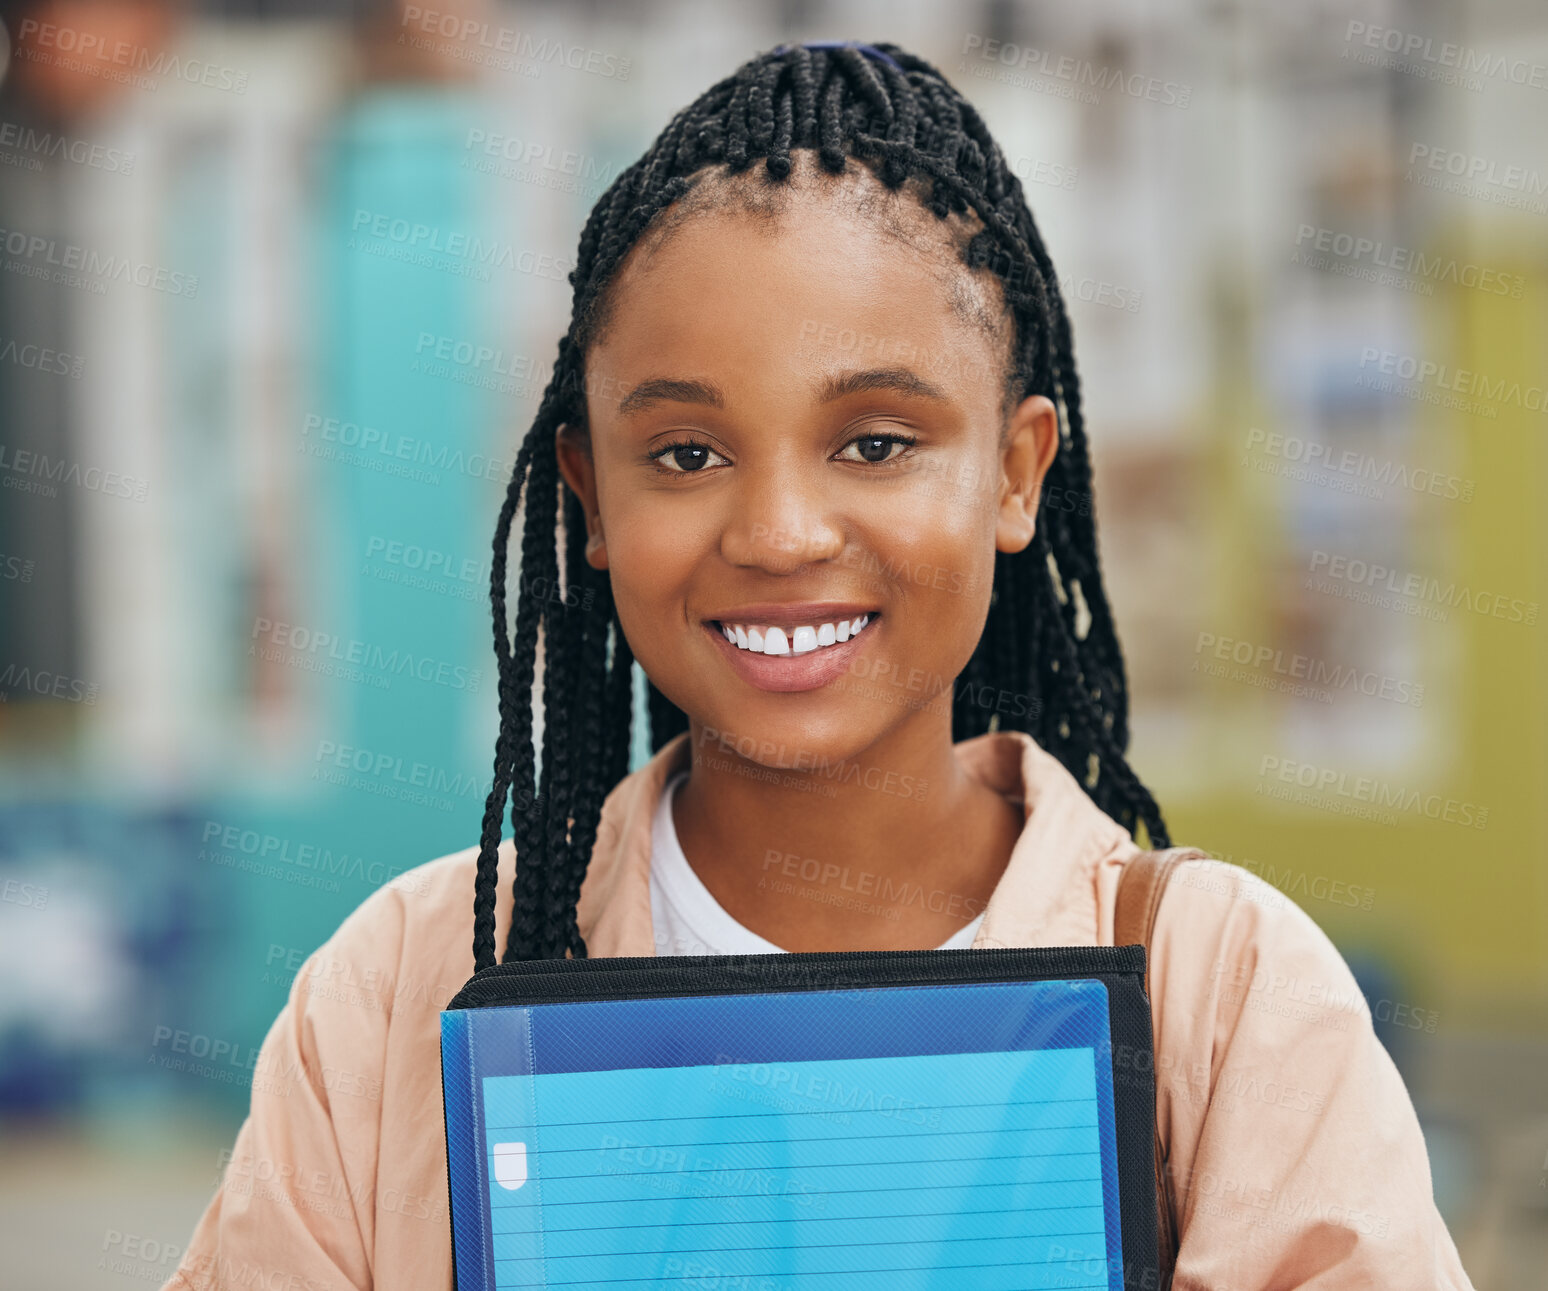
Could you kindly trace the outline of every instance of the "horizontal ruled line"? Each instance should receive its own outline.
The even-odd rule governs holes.
[[[991,1156],[941,1157],[849,1162],[801,1163],[758,1163],[745,1166],[725,1166],[726,1170],[756,1170],[760,1171],[789,1170],[816,1171],[834,1169],[922,1164],[928,1165],[1006,1160],[1043,1160],[1067,1157],[1088,1157],[1101,1159],[1098,1148],[1079,1151],[1059,1153],[1016,1153]],[[544,1174],[536,1177],[539,1182],[585,1179],[641,1177],[679,1175],[691,1172],[679,1169],[663,1170],[615,1171],[566,1175]]]
[[[921,1266],[781,1272],[776,1270],[739,1273],[734,1276],[747,1278],[766,1277],[786,1277],[803,1278],[829,1276],[852,1277],[869,1273],[948,1272],[1000,1268],[1028,1268],[1062,1262],[1058,1260],[1021,1261],[955,1266]],[[636,1278],[590,1279],[571,1282],[556,1282],[546,1279],[541,1283],[522,1283],[508,1284],[512,1291],[524,1287],[538,1287],[614,1285],[623,1283],[684,1281],[695,1280],[702,1282],[704,1278],[702,1272],[669,1277],[660,1275]],[[1060,1291],[1106,1291],[1110,1283],[1105,1282],[1063,1287]]]
[[[999,1126],[972,1130],[931,1130],[897,1134],[853,1135],[823,1135],[755,1140],[713,1140],[661,1143],[629,1143],[630,1148],[687,1148],[818,1142],[865,1142],[899,1138],[915,1139],[959,1135],[1052,1133],[1073,1129],[1099,1128],[1096,1120],[1052,1126],[1020,1127]],[[543,1155],[550,1156],[562,1153],[592,1153],[611,1149],[588,1146],[572,1148],[539,1148]],[[532,1127],[510,1126],[496,1126],[489,1129],[489,1134],[501,1134]]]
[[[857,1222],[879,1219],[902,1219],[1023,1214],[1028,1212],[1017,1209],[956,1210],[927,1212],[905,1212],[876,1215],[834,1216],[798,1216],[802,1225],[826,1222]],[[786,1214],[763,1219],[723,1219],[636,1224],[607,1224],[608,1229],[683,1228],[701,1226],[723,1226],[757,1224],[789,1224],[792,1218]],[[566,1228],[545,1227],[540,1230],[520,1230],[510,1233],[494,1233],[494,1237],[529,1236],[597,1231],[595,1224]],[[1104,1202],[1098,1201],[1066,1206],[1040,1207],[1036,1213],[1070,1210],[1103,1210]],[[778,1198],[790,1194],[776,1194]]]
[[[873,1193],[942,1191],[984,1187],[1007,1188],[1030,1186],[1048,1186],[1101,1181],[1101,1176],[1068,1179],[978,1183],[911,1187],[906,1186],[882,1188],[848,1189],[838,1192],[827,1190],[825,1195],[849,1196]],[[579,1205],[619,1205],[655,1201],[666,1201],[681,1203],[684,1199],[680,1195],[654,1198],[621,1198],[604,1200],[592,1199],[556,1202],[507,1203],[493,1208],[496,1212],[544,1207],[548,1208]],[[727,1194],[699,1194],[691,1200],[716,1200],[734,1198],[767,1198],[769,1193],[731,1193]]]
[[[851,1114],[884,1114],[885,1109],[851,1109],[835,1106],[786,1111],[718,1113],[705,1115],[663,1116],[648,1114],[632,1117],[571,1121],[543,1121],[541,1128],[545,1130],[569,1126],[610,1125],[646,1120],[656,1123],[677,1120],[706,1120],[813,1115],[830,1115],[836,1112]],[[980,1108],[1002,1108],[1022,1106],[1044,1106],[1065,1103],[1091,1104],[1092,1096],[1081,1097],[954,1104],[913,1104],[910,1110],[940,1110],[945,1111]],[[531,1122],[486,1126],[491,1132],[537,1128]]]
[[[849,1249],[878,1246],[925,1245],[942,1245],[958,1242],[976,1242],[1105,1236],[1105,1230],[1024,1234],[996,1234],[992,1239],[977,1235],[968,1237],[905,1239],[866,1242],[816,1243],[804,1246],[788,1244],[768,1246],[690,1248],[667,1248],[612,1252],[579,1252],[568,1255],[547,1254],[521,1257],[497,1257],[495,1262],[504,1264],[563,1259],[607,1259],[639,1255],[722,1255],[736,1252],[835,1249]]]

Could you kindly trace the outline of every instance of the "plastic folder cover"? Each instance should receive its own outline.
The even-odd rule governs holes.
[[[1128,949],[1090,948],[1102,971],[1048,977],[1047,952],[956,951],[547,962],[499,966],[476,976],[442,1016],[444,1093],[458,1288],[691,1287],[725,1291],[1098,1288],[1116,1291],[1156,1257],[1150,1119],[1135,1094],[1134,1070],[1146,1064],[1114,1064],[1114,1030],[1149,1051],[1149,1016]]]

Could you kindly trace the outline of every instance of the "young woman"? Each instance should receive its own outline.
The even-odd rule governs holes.
[[[492,577],[501,727],[482,842],[370,897],[306,965],[264,1046],[228,1172],[170,1286],[425,1288],[451,1283],[437,1012],[475,969],[506,958],[1112,943],[1116,887],[1142,827],[1152,847],[1169,845],[1160,810],[1125,760],[1128,700],[1122,660],[1101,582],[1078,379],[1058,280],[1015,177],[975,111],[927,62],[887,45],[785,48],[756,58],[687,107],[596,205],[580,237],[571,326],[500,512]],[[1469,1287],[1433,1199],[1425,1147],[1411,1103],[1344,961],[1305,913],[1241,868],[1199,861],[1171,882],[1151,942],[1158,1123],[1174,1193],[1178,1289]],[[647,675],[654,757],[629,774],[633,662]],[[507,546],[519,511],[523,533],[513,635],[508,627]],[[542,655],[541,775],[535,771],[533,688]],[[515,838],[500,842],[508,801]]]

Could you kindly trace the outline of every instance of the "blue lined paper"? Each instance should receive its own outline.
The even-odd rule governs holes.
[[[497,1291],[544,1287],[679,1287],[707,1291],[983,1289],[1106,1289],[1122,1287],[1110,1061],[1106,1055],[1105,989],[1098,982],[1076,981],[584,1003],[470,1011],[472,1086],[484,1157],[476,1166],[485,1205],[485,1284]]]

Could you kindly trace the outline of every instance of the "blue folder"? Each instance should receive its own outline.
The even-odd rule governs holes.
[[[442,1069],[457,1288],[677,1288],[725,1291],[904,1291],[967,1287],[995,1291],[1156,1286],[1152,1044],[1141,947],[1092,947],[540,961],[499,964],[477,973],[442,1015]]]

